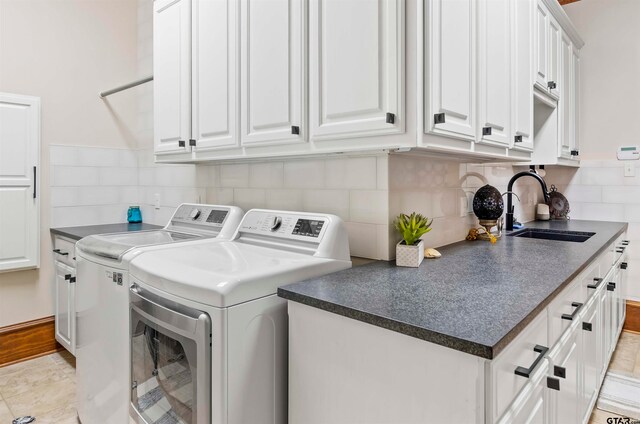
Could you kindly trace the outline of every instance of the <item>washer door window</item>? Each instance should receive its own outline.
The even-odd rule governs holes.
[[[131,405],[137,416],[142,418],[146,424],[160,423],[165,424],[198,424],[209,423],[211,417],[209,402],[211,386],[210,359],[211,352],[210,341],[210,319],[207,314],[169,302],[135,287],[131,289]]]

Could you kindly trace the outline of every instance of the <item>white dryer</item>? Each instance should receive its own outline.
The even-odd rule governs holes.
[[[77,331],[76,358],[77,393],[77,412],[83,424],[121,424],[129,422],[129,404],[130,384],[128,368],[129,358],[129,262],[143,251],[163,248],[176,243],[183,245],[205,239],[212,242],[233,238],[244,212],[238,207],[194,204],[182,204],[175,211],[169,222],[163,229],[135,232],[98,235],[86,237],[77,242],[77,285],[76,289]]]
[[[287,346],[288,334],[286,302],[275,294],[279,286],[331,273],[351,267],[346,229],[341,219],[333,215],[253,209],[244,216],[234,240],[217,243],[202,242],[141,254],[131,262],[131,367],[131,415],[137,423],[242,424],[287,423]]]

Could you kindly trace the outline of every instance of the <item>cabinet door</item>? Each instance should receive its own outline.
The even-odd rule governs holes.
[[[425,53],[428,82],[425,86],[425,97],[430,103],[425,109],[427,113],[425,117],[426,131],[474,141],[476,136],[476,40],[476,0],[434,0],[427,2],[426,9],[427,16],[425,21],[426,29]]]
[[[241,144],[246,145],[304,142],[306,130],[304,120],[304,80],[305,70],[303,25],[306,21],[304,11],[305,2],[281,0],[242,0],[240,4],[241,12],[241,82],[242,101],[241,120]]]
[[[513,402],[507,411],[498,422],[498,424],[544,424],[548,422],[547,419],[548,413],[547,409],[548,401],[548,391],[546,387],[548,368],[548,362],[545,358],[543,362],[527,384]]]
[[[189,151],[188,140],[191,134],[191,0],[155,0],[154,5],[154,35],[153,39],[154,71],[154,150],[156,154],[161,154],[185,152]]]
[[[534,25],[534,63],[535,75],[534,84],[542,90],[547,90],[548,73],[549,63],[549,57],[548,53],[549,39],[548,28],[550,16],[548,10],[541,0],[537,0],[536,3]]]
[[[572,113],[573,111],[571,123],[572,127],[571,149],[576,154],[571,156],[575,159],[579,159],[579,131],[580,109],[580,63],[579,50],[574,46],[572,46],[572,82],[571,87],[572,95],[571,95],[573,106]]]
[[[582,351],[584,367],[583,372],[582,398],[581,413],[580,417],[584,418],[583,422],[587,422],[589,417],[584,414],[590,414],[593,403],[598,394],[599,382],[601,371],[601,345],[603,341],[603,334],[601,330],[600,310],[601,305],[597,294],[586,310],[580,325],[582,333]]]
[[[550,395],[550,408],[551,422],[566,424],[577,424],[582,417],[580,414],[581,394],[579,389],[580,377],[582,370],[581,347],[581,332],[576,325],[570,332],[564,335],[559,344],[549,356],[551,364],[549,376],[559,380],[559,390],[551,390]]]
[[[38,182],[40,149],[40,98],[0,93],[0,272],[39,267],[40,237],[39,217],[40,213],[40,196],[41,188]]]
[[[560,59],[561,71],[561,79],[557,82],[561,85],[560,96],[558,101],[559,111],[559,156],[565,158],[571,158],[572,142],[572,126],[574,104],[573,103],[571,86],[573,85],[572,64],[572,44],[567,35],[563,34],[561,40]]]
[[[481,0],[478,7],[479,21],[479,46],[478,65],[480,101],[479,114],[479,131],[478,140],[485,143],[508,147],[511,143],[511,131],[510,127],[511,113],[511,23],[510,6],[511,2],[499,0]]]
[[[553,96],[558,97],[561,87],[560,64],[560,45],[563,32],[560,26],[553,17],[549,16],[549,24],[548,28],[549,32],[549,52],[548,83],[547,81],[548,90]]]
[[[195,150],[231,147],[239,145],[237,116],[238,116],[237,100],[238,96],[237,55],[238,48],[237,39],[238,23],[237,4],[236,0],[201,0],[193,2],[192,25],[192,137],[195,141]]]
[[[533,58],[532,46],[534,2],[530,0],[517,0],[510,3],[513,10],[512,40],[512,68],[513,112],[512,116],[513,136],[513,147],[519,150],[532,151],[534,146],[533,139],[533,106],[532,102],[533,90],[532,80]]]
[[[310,99],[311,139],[316,140],[374,135],[403,132],[404,127],[403,100],[404,60],[404,2],[400,0],[370,1],[354,0],[311,0],[310,13]]]
[[[76,270],[56,260],[55,265],[55,336],[57,341],[70,352],[75,354],[75,271]]]

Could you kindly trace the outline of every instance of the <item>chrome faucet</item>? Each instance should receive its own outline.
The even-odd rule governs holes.
[[[533,169],[528,171],[523,171],[516,174],[511,178],[508,184],[507,191],[507,202],[506,225],[506,231],[513,231],[514,215],[514,206],[512,205],[513,185],[515,181],[521,177],[526,176],[530,176],[538,180],[542,188],[545,203],[549,203],[549,194],[546,183],[543,178],[539,175]]]

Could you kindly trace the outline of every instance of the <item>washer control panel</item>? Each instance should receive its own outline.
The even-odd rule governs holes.
[[[207,205],[182,204],[175,212],[171,220],[172,223],[177,224],[185,223],[190,224],[201,225],[207,227],[221,227],[229,213],[229,209],[222,207],[214,207]]]
[[[239,229],[242,232],[279,238],[317,242],[321,239],[330,223],[330,217],[319,215],[290,213],[277,211],[252,210],[245,215]]]

